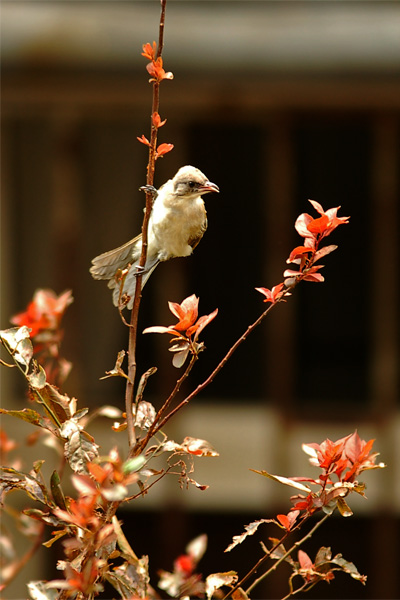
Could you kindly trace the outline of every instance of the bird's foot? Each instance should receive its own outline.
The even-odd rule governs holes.
[[[143,191],[147,194],[148,193],[150,193],[152,196],[153,201],[156,197],[158,193],[157,189],[154,186],[150,185],[144,185],[139,188],[139,191]]]
[[[150,270],[145,268],[145,267],[138,265],[136,267],[135,277],[137,277],[140,275],[146,275],[149,271]]]

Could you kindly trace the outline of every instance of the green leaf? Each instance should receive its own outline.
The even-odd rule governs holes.
[[[343,558],[341,554],[337,554],[332,560],[331,563],[338,565],[343,571],[347,573],[353,578],[359,581],[365,585],[367,578],[365,575],[361,575],[358,571],[354,563],[348,561]]]
[[[0,467],[0,482],[2,494],[6,494],[13,489],[19,489],[25,491],[26,494],[34,500],[38,501],[43,504],[53,507],[53,504],[50,499],[46,487],[37,479],[30,474],[23,473],[12,468]]]
[[[34,410],[27,408],[20,410],[9,410],[0,408],[0,414],[6,414],[20,419],[30,423],[37,426],[48,429],[49,427],[49,422],[42,416]]]
[[[129,474],[133,472],[139,471],[144,465],[146,463],[146,459],[143,455],[139,455],[139,456],[134,457],[125,461],[123,465],[123,473],[125,474]]]
[[[70,535],[70,531],[69,528],[66,528],[61,530],[57,530],[53,532],[53,537],[48,540],[42,544],[46,547],[49,548],[58,540],[66,535]]]
[[[348,517],[353,515],[353,512],[342,497],[337,498],[337,506],[340,513],[343,517]]]
[[[47,512],[34,508],[23,509],[23,514],[29,517],[39,521],[43,522],[52,526],[59,526],[59,519],[52,515],[52,513]]]
[[[112,522],[117,539],[118,545],[125,558],[134,563],[139,561],[137,556],[131,547],[123,532],[119,522],[115,514],[112,518]]]
[[[64,494],[61,485],[61,481],[58,473],[55,469],[51,475],[50,482],[50,487],[53,499],[56,505],[63,510],[67,510]]]

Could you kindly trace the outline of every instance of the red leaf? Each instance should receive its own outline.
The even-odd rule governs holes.
[[[153,44],[148,43],[144,44],[142,48],[143,50],[141,54],[146,58],[150,60],[154,60],[156,56],[156,43],[157,42],[153,41]]]
[[[316,219],[313,219],[307,226],[308,231],[313,234],[316,235],[324,235],[329,226],[329,218],[325,215],[324,215]]]
[[[173,302],[168,302],[171,312],[180,320],[174,327],[175,330],[180,331],[185,331],[194,324],[198,316],[198,306],[199,300],[194,294],[184,299],[182,303],[180,304]]]
[[[191,556],[187,555],[180,555],[174,562],[174,571],[182,572],[186,575],[190,575],[194,569],[195,565]]]
[[[288,263],[295,262],[304,257],[304,255],[308,254],[312,252],[313,252],[313,248],[305,246],[298,246],[292,250],[289,257],[286,262]]]
[[[172,72],[165,72],[163,65],[163,61],[161,56],[149,63],[146,67],[147,71],[151,76],[150,82],[154,81],[159,83],[165,79],[173,79],[173,75]]]
[[[339,247],[336,245],[330,245],[328,246],[322,247],[321,249],[316,252],[313,260],[314,264],[316,262],[323,257],[336,250]]]
[[[286,515],[280,514],[277,515],[277,519],[285,528],[288,532],[291,529],[295,522],[300,512],[299,510],[295,510],[290,512]]]
[[[312,569],[313,567],[313,563],[308,554],[301,550],[299,550],[298,553],[298,558],[300,566],[303,569]]]
[[[152,122],[154,126],[154,127],[159,128],[163,126],[166,122],[166,119],[162,121],[160,116],[158,112],[154,112],[152,115]]]
[[[273,304],[282,298],[282,296],[289,295],[284,293],[285,283],[281,283],[276,286],[274,286],[271,291],[267,288],[260,287],[255,289],[265,296],[264,302],[270,302]]]
[[[161,143],[157,148],[156,154],[156,158],[162,157],[164,155],[171,151],[174,147],[174,145],[173,144],[165,143]]]
[[[311,235],[308,229],[308,225],[313,219],[309,214],[305,213],[302,213],[297,219],[295,223],[295,228],[299,235],[305,238],[311,237]]]
[[[148,146],[150,146],[150,143],[148,139],[142,134],[142,136],[141,137],[137,137],[137,140],[142,143]]]
[[[278,514],[277,517],[278,521],[288,530],[290,527],[288,516],[283,514]]]
[[[73,301],[72,292],[69,290],[58,296],[51,290],[44,289],[40,289],[35,292],[32,302],[28,306],[26,311],[13,316],[10,320],[12,323],[21,327],[24,325],[32,329],[30,336],[33,337],[43,330],[48,329],[55,330],[59,327],[61,319],[66,309]]]
[[[197,322],[194,327],[196,332],[194,338],[194,340],[196,340],[203,329],[217,316],[218,312],[218,308],[208,315],[205,315],[199,318]],[[189,330],[193,329],[193,327],[187,331],[187,335],[191,335],[193,332]]]

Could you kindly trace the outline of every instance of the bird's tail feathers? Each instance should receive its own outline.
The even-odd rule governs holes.
[[[122,300],[124,296],[129,296],[130,299],[126,305],[128,309],[132,309],[136,287],[138,270],[137,269],[139,260],[131,265],[127,274],[124,280],[122,292],[121,291],[120,286],[114,277],[108,283],[108,287],[114,290],[113,293],[113,304],[118,307],[120,303],[120,299]],[[147,260],[145,269],[142,275],[142,289],[157,266],[160,262],[158,258],[154,258],[149,262]]]
[[[111,279],[118,269],[123,269],[132,261],[139,260],[141,249],[141,234],[121,246],[110,251],[104,253],[96,257],[92,261],[92,267],[90,268],[90,272],[95,279]]]

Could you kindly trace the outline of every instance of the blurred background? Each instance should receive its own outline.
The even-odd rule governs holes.
[[[330,586],[323,584],[307,597],[393,599],[400,596],[398,565],[400,493],[399,322],[400,75],[400,6],[398,2],[224,2],[168,2],[166,15],[164,63],[176,78],[161,85],[160,115],[168,123],[160,130],[159,141],[174,143],[175,150],[157,162],[156,185],[161,185],[184,164],[194,164],[219,186],[222,193],[206,197],[210,227],[192,257],[161,264],[144,290],[139,328],[174,322],[166,301],[180,302],[193,292],[200,297],[200,315],[219,309],[218,317],[204,332],[206,348],[185,391],[189,391],[206,376],[265,306],[254,287],[279,284],[290,251],[300,240],[292,226],[300,212],[313,212],[308,198],[319,201],[325,209],[341,205],[340,215],[351,215],[350,224],[336,230],[332,239],[340,248],[325,259],[325,284],[303,283],[286,305],[280,305],[236,354],[217,380],[172,422],[166,432],[178,442],[186,435],[207,439],[221,453],[219,458],[197,460],[194,479],[211,486],[207,491],[180,490],[177,480],[165,478],[148,496],[121,514],[136,554],[149,554],[154,584],[158,568],[169,570],[190,539],[206,531],[210,548],[199,567],[206,574],[235,568],[242,574],[262,555],[258,542],[277,532],[266,529],[226,556],[222,552],[248,522],[290,510],[289,491],[249,471],[250,467],[288,476],[311,473],[300,443],[340,438],[357,429],[362,439],[376,438],[375,447],[388,469],[365,474],[368,499],[350,498],[355,517],[334,519],[305,549],[312,555],[323,544],[352,561],[369,579],[366,587],[340,574]],[[147,152],[135,137],[149,134],[152,92],[141,51],[143,44],[158,39],[159,1],[2,1],[1,12],[2,89],[2,280],[1,329],[9,326],[9,316],[23,310],[37,288],[72,289],[75,300],[65,316],[63,354],[75,364],[64,391],[78,398],[81,406],[123,405],[123,384],[115,378],[99,382],[105,371],[113,368],[117,352],[127,345],[127,336],[105,283],[92,280],[88,272],[91,258],[128,240],[139,232],[145,198],[138,188],[145,183]],[[158,408],[177,378],[164,336],[139,338],[139,370],[160,367],[148,383],[148,397]],[[4,597],[26,597],[25,581],[53,577],[54,553],[44,550]],[[24,386],[14,372],[2,373],[2,406],[24,406]],[[103,442],[103,455],[115,444],[124,452],[124,441],[101,422],[91,432]],[[262,598],[282,597],[288,573],[283,570],[259,593]],[[28,429],[4,416],[1,426],[24,447]],[[26,449],[28,466],[35,451],[41,457],[41,448]]]

